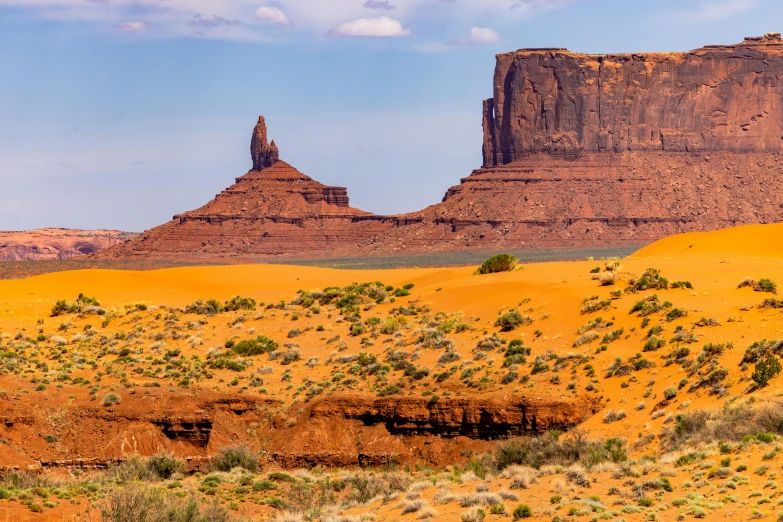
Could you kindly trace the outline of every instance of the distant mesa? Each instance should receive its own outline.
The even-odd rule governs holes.
[[[83,230],[47,228],[25,231],[0,231],[0,261],[59,260],[77,257],[92,254],[101,249],[123,242],[138,235],[134,233],[111,230]]]
[[[449,189],[441,202],[414,213],[382,217],[350,207],[346,188],[322,185],[281,160],[274,141],[269,142],[264,117],[260,117],[251,138],[252,169],[212,201],[124,243],[97,253],[97,257],[124,258],[218,257],[285,258],[385,255],[455,251],[577,247],[644,244],[674,233],[713,230],[742,224],[780,222],[783,205],[783,81],[783,40],[778,32],[727,46],[708,46],[685,53],[581,54],[562,49],[525,49],[497,56],[492,98],[483,102],[483,166]]]

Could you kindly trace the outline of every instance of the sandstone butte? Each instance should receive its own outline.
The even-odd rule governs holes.
[[[783,149],[783,40],[777,32],[729,46],[708,46],[685,53],[579,54],[563,49],[526,49],[497,56],[493,97],[483,103],[483,166],[448,190],[442,202],[409,215],[379,216],[350,207],[346,188],[324,186],[280,160],[277,145],[268,142],[264,118],[259,118],[251,143],[253,169],[203,207],[177,216],[172,221],[97,255],[108,258],[199,256],[210,257],[303,257],[389,255],[405,253],[644,244],[674,233],[720,229],[741,224],[777,222],[781,217]]]
[[[23,231],[0,231],[0,261],[59,260],[91,254],[101,249],[115,245],[136,236],[134,233],[111,230],[84,230],[49,228]]]

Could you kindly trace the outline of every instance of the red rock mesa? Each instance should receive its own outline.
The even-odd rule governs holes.
[[[715,229],[749,223],[771,223],[781,219],[783,156],[783,40],[777,32],[729,46],[710,46],[684,53],[585,55],[561,49],[526,49],[497,56],[493,98],[484,101],[484,165],[447,192],[442,202],[410,215],[378,216],[349,207],[346,189],[321,185],[280,160],[274,142],[268,144],[264,119],[260,118],[251,142],[253,169],[205,206],[182,215],[127,242],[101,252],[98,257],[255,256],[321,257],[453,251],[642,244],[673,233]]]

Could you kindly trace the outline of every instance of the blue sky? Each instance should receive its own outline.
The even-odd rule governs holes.
[[[353,206],[382,214],[412,211],[440,201],[447,188],[481,165],[481,101],[491,95],[495,54],[525,47],[562,47],[585,52],[680,51],[783,29],[783,1],[765,0],[451,0],[0,0],[0,229],[18,230],[45,226],[145,230],[206,202],[250,168],[249,139],[258,114],[264,114],[284,160],[323,183],[348,187]]]

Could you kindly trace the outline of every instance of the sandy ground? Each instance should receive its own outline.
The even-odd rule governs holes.
[[[295,390],[308,381],[330,381],[335,373],[349,370],[326,362],[338,354],[376,353],[382,359],[388,348],[383,335],[363,344],[364,335],[350,336],[350,323],[341,320],[338,311],[325,306],[318,315],[289,304],[298,292],[376,280],[395,287],[413,283],[409,295],[362,310],[362,319],[386,319],[394,307],[427,304],[429,319],[440,313],[471,326],[467,331],[447,333],[464,362],[474,358],[476,343],[488,335],[522,339],[532,353],[516,372],[530,380],[501,384],[503,354],[495,352],[473,362],[487,379],[482,387],[467,387],[459,374],[439,384],[430,379],[406,385],[401,394],[445,393],[469,396],[506,396],[511,393],[542,394],[565,398],[588,395],[602,398],[606,408],[579,426],[593,438],[623,437],[631,444],[650,434],[658,435],[676,413],[723,406],[728,399],[743,401],[750,395],[760,402],[782,395],[783,378],[773,378],[767,387],[753,391],[750,380],[753,364],[744,370],[740,364],[746,348],[756,340],[783,338],[783,316],[778,309],[757,306],[775,294],[737,287],[746,277],[783,282],[783,225],[756,225],[715,232],[676,236],[659,241],[620,261],[594,260],[524,265],[514,272],[477,276],[471,268],[445,268],[359,271],[272,265],[191,267],[139,272],[102,270],[73,271],[0,282],[0,345],[42,335],[32,350],[50,350],[54,336],[64,337],[69,349],[95,357],[95,347],[72,338],[89,324],[101,335],[110,336],[143,325],[147,333],[163,326],[166,314],[200,299],[226,300],[237,294],[267,304],[288,301],[288,310],[262,307],[253,312],[233,312],[209,317],[178,313],[181,324],[205,319],[178,339],[166,338],[164,350],[179,349],[184,359],[196,355],[204,359],[211,348],[221,348],[228,339],[240,340],[263,334],[281,343],[296,342],[302,359],[284,368],[263,358],[242,375],[224,369],[191,383],[189,387],[231,392],[241,387],[260,366],[272,366],[275,375],[291,369],[293,386],[268,378],[263,392],[289,406],[303,397]],[[590,489],[575,487],[560,472],[542,476],[528,489],[513,491],[519,500],[505,502],[510,512],[519,503],[529,504],[540,520],[609,518],[673,520],[698,516],[701,502],[709,518],[774,518],[777,487],[763,486],[775,478],[754,472],[770,448],[749,444],[730,457],[747,464],[750,483],[730,492],[718,485],[694,486],[696,471],[660,462],[636,465],[639,477],[669,475],[675,490],[655,499],[655,507],[637,511],[610,504],[610,487],[622,488],[628,477],[611,470],[594,471]],[[689,375],[680,364],[666,365],[666,357],[674,348],[689,347],[691,360],[709,343],[733,343],[719,356],[719,366],[728,371],[718,396],[705,386],[689,391],[699,374]],[[49,385],[45,391],[35,391],[37,384],[60,371],[53,362],[47,371],[7,372],[0,377],[0,389],[12,394],[87,397],[86,387]],[[62,298],[72,302],[80,292],[98,299],[102,308],[119,313],[104,327],[98,315],[49,317],[53,304]],[[552,382],[553,371],[530,374],[534,358],[550,356],[582,355],[586,361],[559,373],[559,382]],[[622,291],[651,267],[671,282],[688,281],[693,288],[656,290]],[[371,512],[380,520],[399,519],[403,495],[393,501],[352,508],[347,513]],[[605,378],[605,371],[619,358],[627,362],[638,354],[655,365],[620,377]],[[502,334],[494,324],[499,315],[513,308],[530,317],[531,323]],[[469,492],[481,483],[492,491],[509,488],[511,480],[495,477],[486,482],[472,479],[448,484],[455,493]],[[634,304],[654,294],[672,305],[644,318],[630,312]],[[466,508],[454,502],[434,506],[438,513],[430,519],[459,520]],[[109,371],[99,384],[98,398],[114,389],[122,396],[128,389]],[[422,349],[416,364],[435,371],[442,350]],[[418,331],[428,326],[411,317],[401,331],[410,351]],[[132,386],[154,381],[174,385],[178,378],[127,374]],[[660,325],[664,346],[645,352],[649,329]],[[604,318],[595,339],[586,342],[579,330],[598,317]],[[632,458],[661,455],[661,450],[656,442],[631,451]],[[374,395],[379,383],[360,379],[350,392]],[[95,369],[72,367],[69,378],[94,378]],[[663,402],[663,390],[688,379],[672,401]],[[615,271],[615,285],[601,286],[596,278],[606,273],[606,265]],[[603,422],[606,411],[623,410],[625,417],[615,422]],[[582,314],[584,302],[603,302],[603,310]],[[432,504],[438,487],[421,488],[421,498]],[[708,462],[722,459],[716,448],[706,449]],[[550,503],[549,498],[558,493],[572,504]],[[584,503],[591,495],[599,498],[600,510]],[[691,494],[696,496],[677,507],[671,501]],[[145,312],[125,309],[139,302],[148,306]],[[674,308],[685,313],[668,321],[666,314]],[[146,354],[155,353],[147,336],[142,346]],[[602,338],[620,328],[623,332],[610,342]],[[777,456],[768,464],[772,473],[781,465]],[[289,340],[289,332],[296,327],[304,333]],[[58,521],[69,514],[58,507],[55,511]],[[392,371],[387,382],[404,382]],[[570,505],[589,512],[568,514]],[[502,519],[485,508],[487,520]],[[241,380],[239,387],[229,384],[236,375]],[[258,390],[244,388],[244,394],[258,394]],[[739,501],[719,499],[739,494]],[[702,326],[701,318],[711,320],[712,326]],[[325,342],[339,334],[339,343]],[[312,366],[304,364],[315,357],[319,361]],[[652,415],[656,406],[666,414]],[[401,518],[417,518],[415,511]],[[0,500],[0,522],[5,502]],[[759,498],[772,500],[758,505]]]

